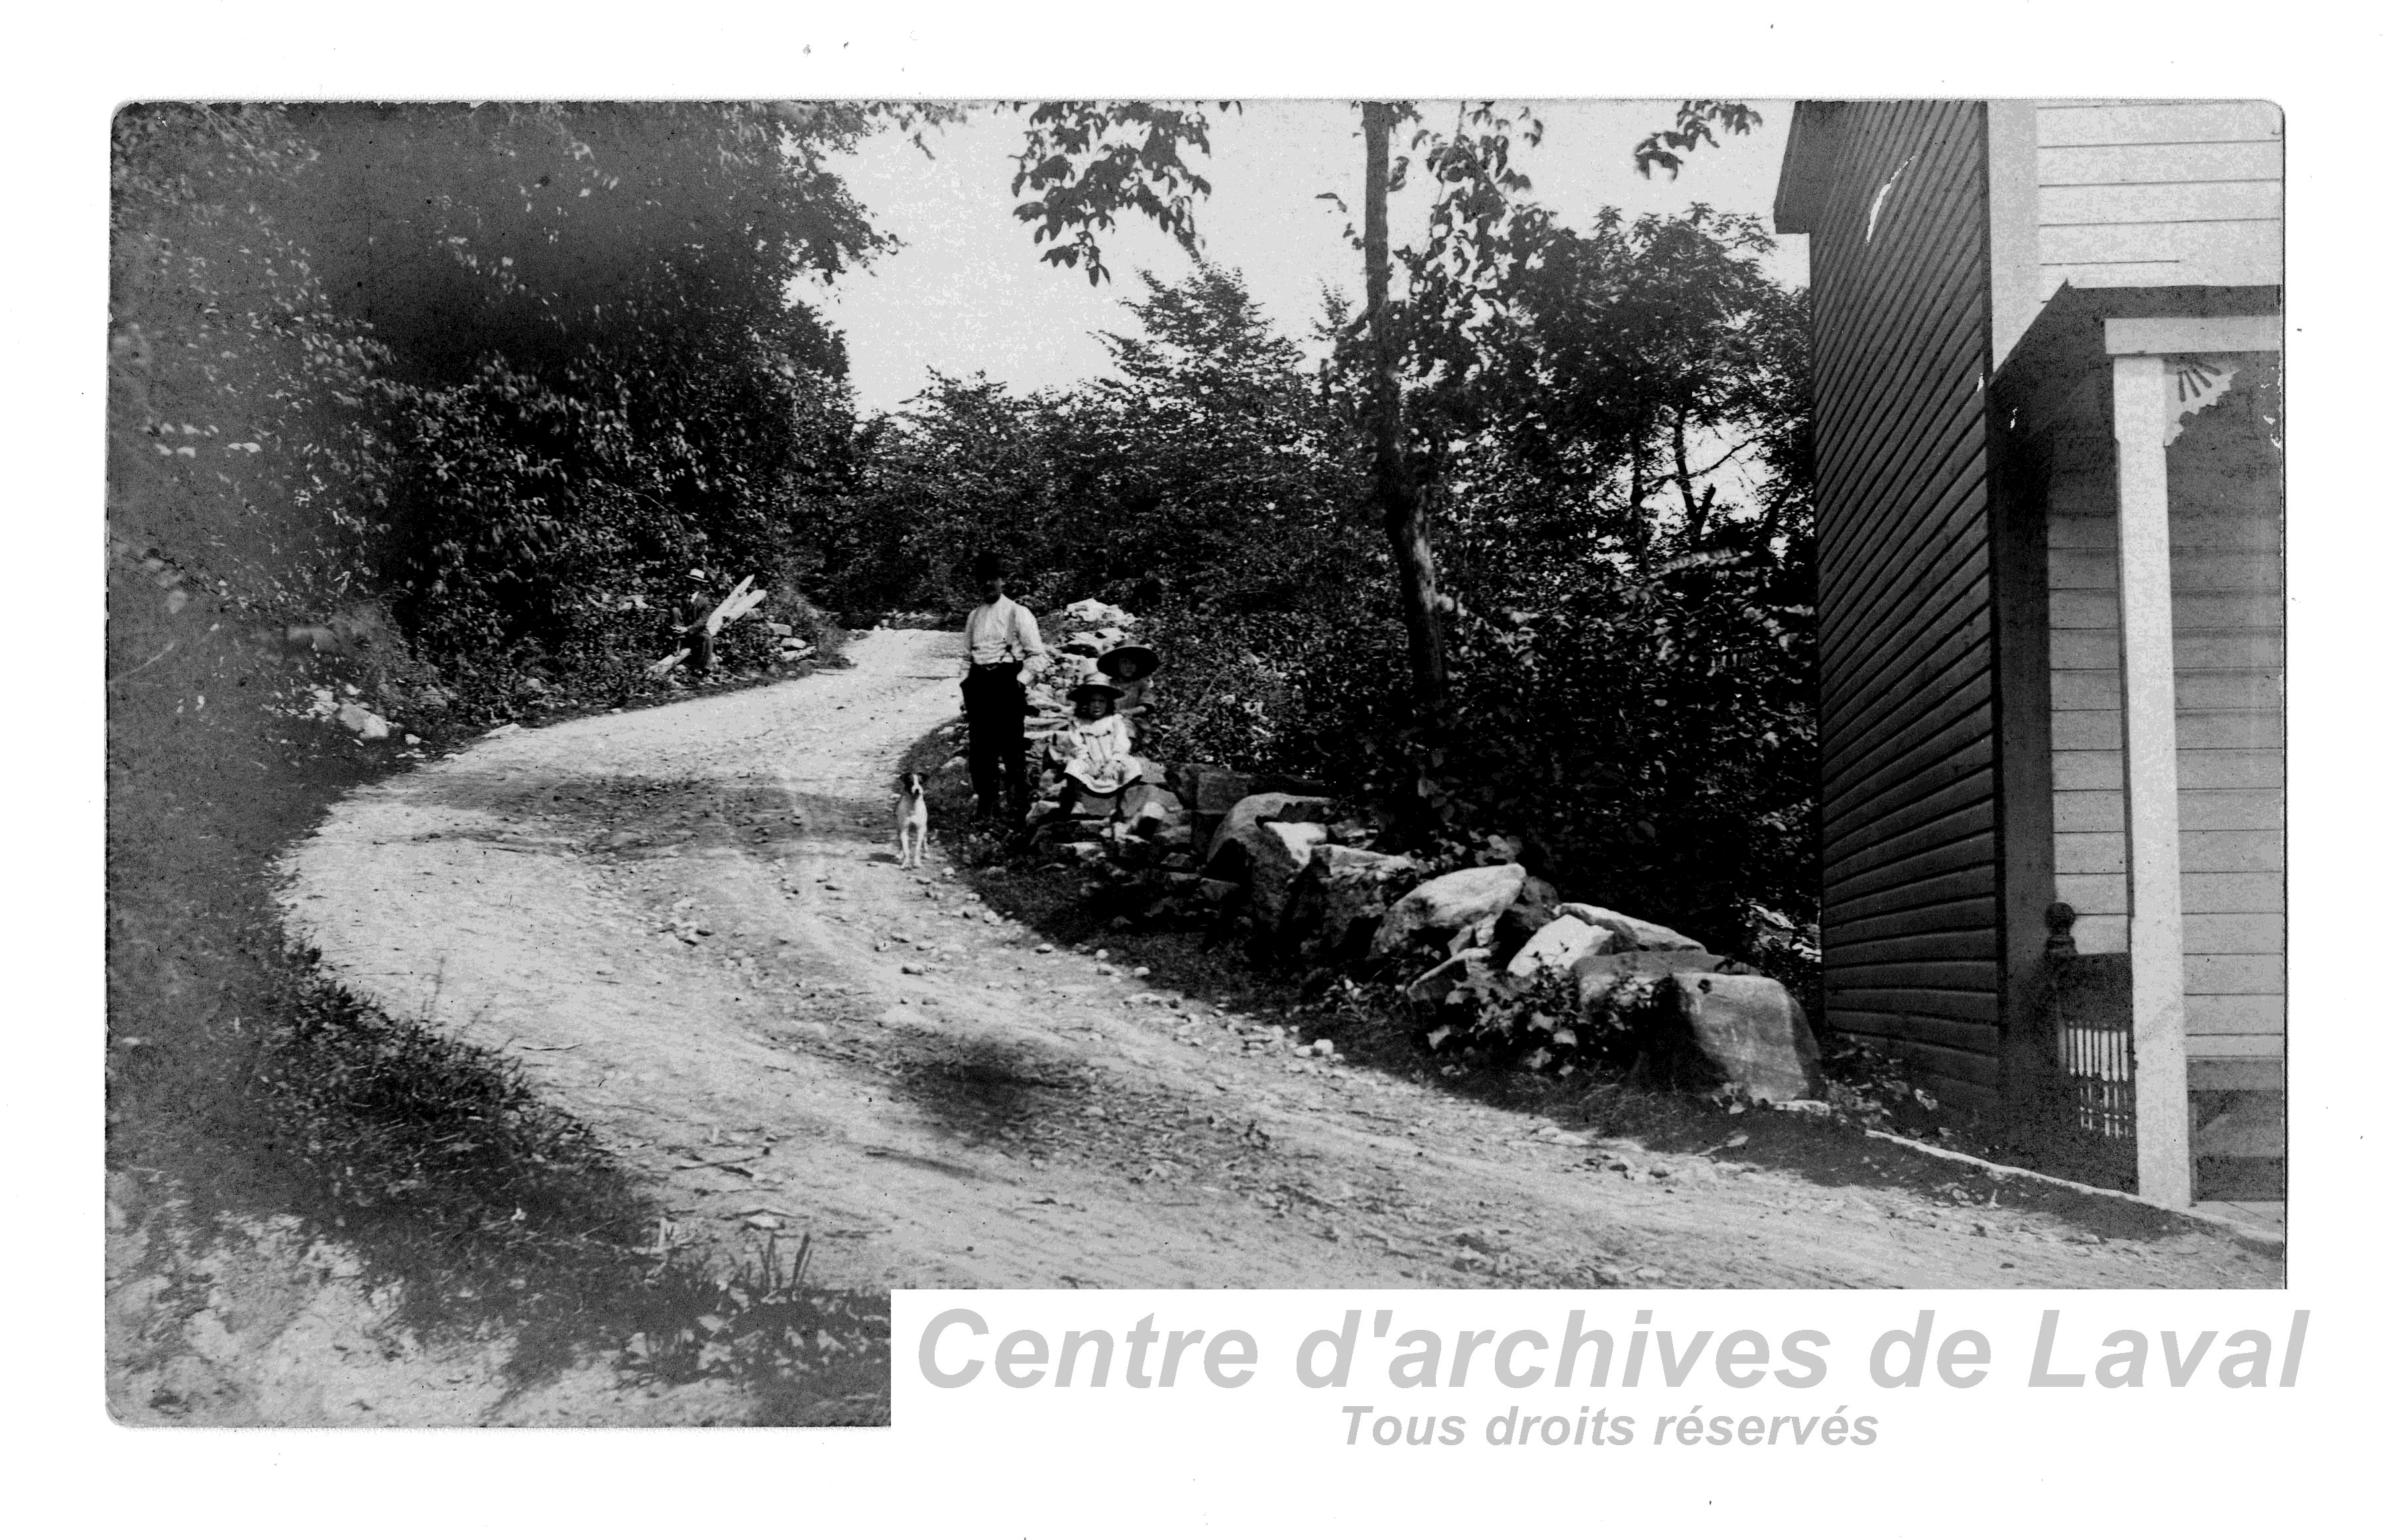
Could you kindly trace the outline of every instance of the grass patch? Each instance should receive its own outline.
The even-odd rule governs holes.
[[[262,1046],[255,1080],[272,1143],[315,1189],[319,1214],[368,1261],[370,1281],[400,1283],[397,1323],[438,1339],[505,1327],[517,1340],[509,1373],[528,1383],[596,1350],[610,1351],[632,1381],[729,1379],[749,1390],[763,1423],[888,1420],[888,1302],[882,1297],[813,1287],[804,1278],[807,1239],[788,1266],[770,1239],[760,1254],[734,1262],[673,1246],[635,1183],[583,1123],[540,1098],[514,1059],[379,1013],[323,979],[310,978],[287,1024]]]
[[[314,1175],[336,1203],[353,1213],[405,1207],[437,1231],[461,1235],[504,1235],[532,1244],[542,1235],[597,1233],[624,1217],[634,1197],[591,1134],[572,1118],[539,1100],[514,1059],[442,1036],[418,1023],[391,1021],[322,977],[305,983],[292,1020],[264,1045],[257,1081],[292,1160]]]
[[[638,1376],[679,1383],[727,1376],[751,1389],[756,1398],[755,1421],[763,1425],[889,1425],[889,1296],[815,1289],[804,1278],[812,1242],[804,1235],[787,1260],[771,1234],[728,1275],[692,1262],[669,1263],[649,1286],[655,1305],[625,1345],[623,1365]]]

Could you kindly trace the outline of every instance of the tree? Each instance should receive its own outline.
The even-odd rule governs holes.
[[[1019,397],[981,374],[965,379],[936,373],[897,417],[875,420],[860,433],[858,476],[829,521],[824,537],[827,581],[836,603],[853,612],[965,608],[975,589],[967,571],[973,555],[1008,530],[1012,582],[1022,596],[1051,587],[1050,575],[1070,546],[1060,534],[1071,521],[1074,501],[1063,485],[1074,459],[1065,447],[1074,431],[1067,406],[1055,396]]]
[[[1342,433],[1303,371],[1300,348],[1273,331],[1233,271],[1206,264],[1174,285],[1143,272],[1144,296],[1124,302],[1137,327],[1132,333],[1102,335],[1121,378],[1096,379],[1080,394],[1096,461],[1085,480],[1110,516],[1106,579],[1140,609],[1169,601],[1218,612],[1260,612],[1297,604],[1331,565],[1331,551],[1347,541],[1356,493]]]
[[[1233,271],[1204,265],[1177,284],[1140,273],[1143,295],[1123,301],[1132,327],[1101,335],[1118,373],[1063,391],[1019,396],[989,379],[937,377],[898,414],[862,435],[859,481],[828,541],[828,570],[846,609],[944,609],[968,601],[967,558],[1002,531],[1022,590],[1036,599],[1096,595],[1148,612],[1183,607],[1218,616],[1269,612],[1302,601],[1324,580],[1332,543],[1345,540],[1358,502],[1343,426],[1327,413],[1293,342],[1275,334]]]
[[[1402,110],[1391,103],[1363,103],[1362,125],[1366,155],[1361,240],[1365,281],[1365,313],[1369,356],[1365,420],[1372,449],[1373,492],[1398,575],[1423,763],[1419,795],[1430,795],[1439,761],[1441,722],[1449,702],[1437,578],[1420,487],[1406,466],[1406,427],[1401,375],[1403,318],[1395,314],[1389,289],[1392,267],[1388,225],[1388,195],[1406,176],[1405,165],[1391,155],[1390,133]]]
[[[1673,127],[1653,132],[1638,144],[1634,152],[1635,168],[1647,179],[1656,168],[1666,170],[1672,179],[1681,170],[1682,155],[1703,145],[1717,146],[1716,130],[1722,129],[1733,134],[1746,134],[1763,123],[1760,114],[1744,103],[1721,100],[1687,100],[1680,103]]]
[[[1521,833],[1547,870],[1715,934],[1741,934],[1745,901],[1806,908],[1815,884],[1810,846],[1815,698],[1805,296],[1779,288],[1759,267],[1769,240],[1755,219],[1696,210],[1628,221],[1606,210],[1588,234],[1549,229],[1539,255],[1488,290],[1485,319],[1464,331],[1475,346],[1473,378],[1422,392],[1420,442],[1441,496],[1447,570],[1461,602],[1455,666],[1463,681],[1445,794],[1459,823]]]
[[[410,382],[458,380],[494,352],[545,375],[685,310],[734,316],[772,330],[792,310],[796,280],[830,277],[890,248],[829,161],[882,128],[915,132],[941,113],[893,103],[521,103],[468,105],[332,104],[289,109],[288,121],[313,151],[293,227],[337,302],[392,349],[395,373]],[[812,342],[803,362],[839,373],[839,345],[828,335]]]
[[[276,208],[338,315],[381,346],[377,385],[402,432],[386,460],[390,494],[365,531],[358,559],[419,646],[455,670],[579,652],[649,651],[663,620],[638,602],[699,567],[708,582],[786,567],[794,529],[842,479],[851,436],[843,340],[799,295],[804,282],[870,260],[888,247],[830,163],[871,131],[915,131],[942,113],[892,103],[739,103],[324,106],[283,110],[278,119],[307,152]]]
[[[1113,229],[1118,213],[1130,211],[1148,219],[1196,258],[1200,248],[1193,204],[1210,194],[1210,183],[1184,162],[1187,149],[1204,157],[1209,153],[1208,117],[1198,109],[1179,109],[1145,102],[1008,103],[1027,114],[1027,132],[1011,186],[1012,197],[1031,190],[1037,196],[1016,206],[1015,217],[1035,227],[1037,241],[1053,241],[1072,230],[1073,240],[1050,246],[1042,254],[1046,264],[1082,268],[1095,286],[1109,278],[1095,232]],[[1239,103],[1220,102],[1217,112],[1239,111]]]
[[[1367,355],[1360,422],[1369,448],[1371,495],[1391,548],[1408,646],[1422,791],[1434,790],[1449,699],[1443,619],[1449,603],[1440,590],[1426,505],[1424,466],[1410,463],[1403,336],[1427,327],[1420,295],[1394,300],[1387,199],[1406,181],[1407,161],[1392,154],[1392,131],[1417,115],[1407,103],[1361,103],[1365,156],[1360,242],[1366,296],[1364,323]],[[1046,250],[1045,261],[1082,266],[1095,283],[1106,276],[1095,232],[1111,228],[1117,213],[1133,209],[1194,253],[1200,242],[1192,209],[1209,185],[1182,163],[1186,147],[1206,151],[1208,119],[1197,110],[1162,108],[1153,103],[1043,103],[1032,109],[1013,191],[1033,187],[1043,195],[1015,211],[1047,242],[1072,229],[1077,239]],[[1437,205],[1425,247],[1407,264],[1412,279],[1458,303],[1432,307],[1448,320],[1478,309],[1479,292],[1503,278],[1539,240],[1545,220],[1518,203],[1529,184],[1508,162],[1516,132],[1539,143],[1541,124],[1525,113],[1508,119],[1485,103],[1466,110],[1450,134],[1419,133],[1415,144],[1437,187]],[[1716,142],[1715,131],[1747,132],[1762,119],[1744,103],[1696,99],[1681,103],[1674,126],[1650,135],[1635,151],[1638,170],[1677,172],[1682,153]]]

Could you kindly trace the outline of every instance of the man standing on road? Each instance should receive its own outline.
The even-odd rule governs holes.
[[[981,818],[997,818],[1004,804],[1012,817],[1022,817],[1027,804],[1024,731],[1025,688],[1046,653],[1033,613],[1004,595],[1001,562],[989,551],[977,555],[972,570],[985,600],[968,612],[964,637],[968,668],[962,689],[968,726],[968,762]]]

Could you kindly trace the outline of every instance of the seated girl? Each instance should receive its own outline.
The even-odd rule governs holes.
[[[1079,791],[1106,798],[1141,779],[1143,767],[1134,760],[1126,721],[1115,713],[1115,703],[1120,693],[1114,685],[1090,679],[1069,691],[1077,719],[1057,736],[1056,746],[1063,760],[1060,772]]]

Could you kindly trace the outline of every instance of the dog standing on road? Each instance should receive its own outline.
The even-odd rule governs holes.
[[[895,816],[899,867],[912,871],[922,864],[928,825],[927,808],[923,775],[911,771],[903,776],[901,790],[896,801]]]

